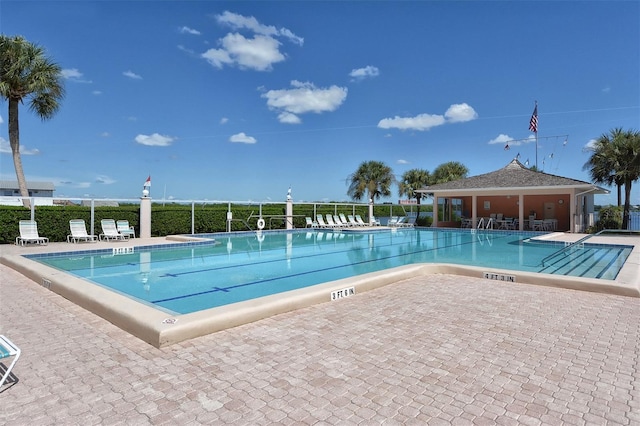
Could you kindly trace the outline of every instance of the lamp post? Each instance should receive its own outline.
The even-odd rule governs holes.
[[[285,214],[286,218],[286,229],[289,230],[294,228],[293,223],[293,205],[291,193],[291,187],[289,187],[286,198],[286,210]]]
[[[151,197],[149,196],[151,183],[150,177],[144,182],[140,206],[140,238],[151,238]]]

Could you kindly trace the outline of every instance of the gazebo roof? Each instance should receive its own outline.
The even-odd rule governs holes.
[[[592,190],[596,193],[607,194],[608,190],[598,187],[591,183],[528,169],[515,158],[503,168],[495,171],[480,175],[425,187],[418,190],[415,192],[432,193],[436,192],[486,190],[529,189],[559,187],[570,188],[582,188]]]

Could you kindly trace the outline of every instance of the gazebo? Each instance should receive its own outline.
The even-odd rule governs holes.
[[[584,232],[587,227],[593,225],[594,194],[608,194],[609,191],[591,183],[528,169],[516,158],[503,168],[489,173],[421,188],[415,192],[433,195],[434,214],[433,227],[450,227],[459,226],[463,217],[469,219],[471,227],[476,228],[497,215],[517,219],[519,230],[527,229],[529,223],[536,219],[553,221],[557,230],[572,232]]]

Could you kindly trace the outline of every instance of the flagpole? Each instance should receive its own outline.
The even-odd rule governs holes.
[[[536,171],[538,172],[541,170],[538,167],[538,133],[536,130]]]
[[[535,149],[536,159],[536,170],[539,171],[538,166],[538,106],[537,101],[535,101],[535,105],[533,113],[531,117],[529,126],[529,130],[534,132],[535,133],[536,143]]]

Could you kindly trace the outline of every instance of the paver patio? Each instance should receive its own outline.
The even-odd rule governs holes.
[[[640,424],[640,299],[447,275],[436,275],[412,279],[370,292],[284,314],[158,350],[0,264],[0,329],[24,351],[14,370],[19,382],[0,388],[0,423],[39,425],[89,424],[253,424],[498,424]]]

